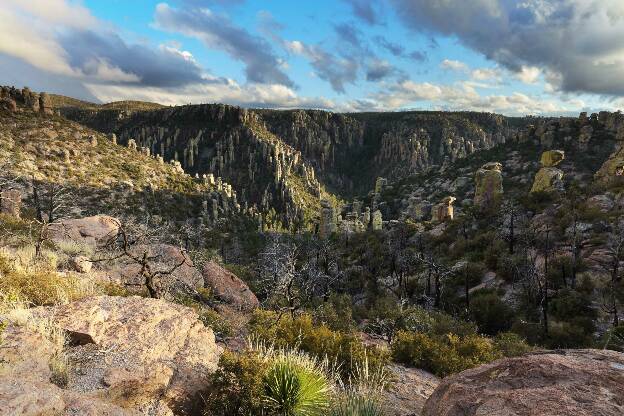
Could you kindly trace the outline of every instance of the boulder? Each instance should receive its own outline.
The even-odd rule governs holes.
[[[503,190],[502,165],[497,162],[491,162],[482,166],[475,174],[475,192],[474,203],[482,209],[485,210],[491,210],[496,208],[502,200]]]
[[[50,363],[58,353],[58,347],[34,325],[9,323],[2,335],[2,346],[0,350],[0,360],[3,372],[0,378],[0,415],[74,415],[97,416],[139,416],[144,413],[134,409],[124,408],[100,398],[95,390],[92,395],[71,389],[61,388],[52,382],[52,374]],[[159,416],[171,416],[162,412]]]
[[[197,396],[206,386],[210,375],[216,369],[221,350],[216,344],[213,332],[199,321],[197,315],[192,309],[162,300],[138,297],[123,297],[97,296],[47,310],[46,315],[57,325],[66,331],[73,347],[69,355],[80,364],[78,368],[70,365],[68,389],[99,397],[124,408],[141,410],[161,409],[153,414],[163,415],[188,411],[197,400]]]
[[[554,167],[542,167],[536,174],[530,193],[539,192],[553,192],[562,191],[564,187],[563,179],[564,175],[563,171]]]
[[[624,354],[606,350],[559,350],[533,353],[519,357],[497,360],[492,363],[468,370],[444,379],[427,401],[422,413],[423,416],[508,416],[591,416],[595,415],[608,416],[618,416],[624,414]]]
[[[62,220],[56,223],[50,224],[48,231],[51,239],[56,242],[69,240],[77,243],[95,247],[99,244],[104,244],[110,239],[116,236],[121,226],[120,221],[116,218],[104,215],[98,215],[94,216],[77,219],[70,219]]]
[[[550,150],[542,153],[540,161],[543,167],[553,167],[559,164],[565,159],[565,155],[564,151],[558,150]]]
[[[439,378],[423,370],[405,367],[397,364],[392,364],[387,367],[392,375],[391,381],[382,394],[382,401],[385,413],[383,415],[392,416],[403,416],[420,415],[423,407],[427,399],[433,392],[440,382]]]
[[[256,296],[243,281],[234,274],[225,269],[215,262],[209,262],[204,265],[203,273],[204,283],[206,287],[211,289],[213,294],[220,300],[240,310],[252,310],[259,307],[259,302]]]

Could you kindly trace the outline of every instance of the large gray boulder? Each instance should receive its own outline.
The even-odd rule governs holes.
[[[592,350],[559,350],[533,353],[518,357],[498,360],[492,363],[468,370],[444,379],[427,401],[421,416],[596,416],[624,416],[624,354],[612,351]]]

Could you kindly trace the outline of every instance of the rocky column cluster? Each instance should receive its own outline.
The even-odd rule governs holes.
[[[563,180],[564,174],[562,170],[556,167],[558,165],[565,159],[565,153],[561,150],[552,150],[543,152],[540,162],[542,166],[536,175],[530,193],[541,192],[553,192],[562,191],[564,186]]]
[[[27,86],[20,90],[13,87],[3,86],[0,89],[0,108],[13,112],[22,108],[30,111],[39,112],[43,114],[52,114],[53,112],[51,101],[47,93],[43,92],[39,94],[31,91]]]
[[[362,209],[362,203],[356,199],[352,204],[350,212],[346,212],[344,216],[338,216],[338,227],[342,232],[349,233],[357,233],[364,232],[367,230],[382,230],[384,225],[382,212],[378,209],[372,210],[368,206]]]

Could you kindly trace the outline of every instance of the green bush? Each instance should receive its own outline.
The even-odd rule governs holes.
[[[219,416],[242,415],[257,416],[264,415],[265,402],[264,395],[264,378],[269,365],[257,353],[248,351],[240,354],[234,353],[226,350],[220,357],[218,369],[211,377],[207,391],[204,397],[205,409],[203,413],[207,416]]]
[[[229,322],[212,309],[202,308],[198,313],[199,319],[205,326],[212,329],[216,336],[221,337],[226,337],[232,335],[232,328]]]
[[[508,357],[513,357],[517,356],[522,355],[532,350],[531,346],[528,345],[524,339],[517,334],[512,332],[504,332],[499,334],[494,338],[494,342],[497,350],[501,352],[503,356]]]
[[[393,358],[398,362],[424,369],[442,377],[492,361],[502,356],[491,339],[475,335],[469,335],[462,337],[451,334],[444,336],[432,336],[421,333],[400,331],[396,336],[391,346]]]
[[[260,341],[273,344],[275,348],[285,348],[298,349],[321,359],[328,358],[330,362],[338,363],[342,375],[346,378],[352,374],[356,366],[368,360],[370,368],[381,368],[387,363],[389,358],[387,352],[378,348],[365,346],[354,333],[332,330],[325,325],[315,325],[311,315],[305,314],[294,317],[284,315],[280,319],[276,312],[257,310],[254,314],[249,324],[249,331],[252,336]]]
[[[490,292],[481,292],[474,295],[470,302],[470,315],[477,325],[481,332],[490,335],[495,335],[500,332],[508,330],[511,326],[513,319],[513,311],[496,293]]]

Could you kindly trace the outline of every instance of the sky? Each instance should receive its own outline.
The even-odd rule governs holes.
[[[218,102],[248,107],[277,108],[317,108],[340,112],[420,110],[465,110],[495,112],[510,115],[570,115],[582,111],[617,110],[624,107],[624,0],[166,0],[1,0],[0,5],[0,83],[67,95],[93,102],[106,102],[131,99],[157,102],[168,105]]]

